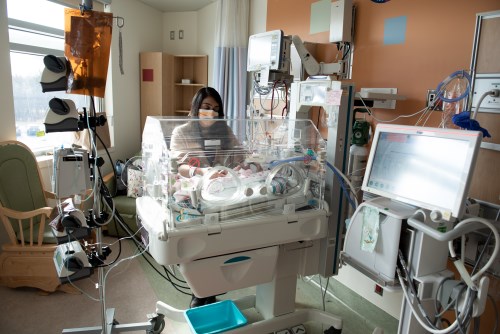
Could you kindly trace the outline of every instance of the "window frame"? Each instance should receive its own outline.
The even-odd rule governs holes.
[[[8,31],[19,31],[51,37],[60,38],[64,41],[64,29],[59,29],[27,21],[7,17],[8,23]],[[38,56],[53,55],[59,57],[64,57],[64,50],[54,49],[27,44],[23,44],[11,42],[9,36],[9,54],[13,53],[19,53]],[[71,8],[79,8],[79,2],[75,0],[43,0],[45,1]],[[30,147],[34,153],[38,156],[49,154],[53,152],[53,144],[41,148]],[[104,110],[104,98],[97,97],[93,97],[94,101],[95,111],[96,113]],[[104,5],[101,3],[94,2],[93,6],[93,10],[100,11],[104,11]],[[90,97],[85,95],[85,106],[90,105]],[[15,120],[16,126],[18,125],[17,120]],[[106,3],[111,3],[111,1],[106,1]],[[14,108],[14,113],[16,116],[16,111]],[[112,127],[108,124],[110,128]]]

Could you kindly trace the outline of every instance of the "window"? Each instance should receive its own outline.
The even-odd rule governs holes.
[[[9,21],[9,31],[10,53],[17,140],[24,142],[36,153],[50,151],[55,147],[70,146],[74,138],[74,132],[65,132],[45,133],[44,122],[50,100],[55,97],[73,100],[79,111],[83,111],[83,108],[89,109],[90,99],[84,95],[74,94],[67,94],[63,91],[49,92],[43,93],[40,84],[41,75],[44,68],[43,57],[47,55],[64,56],[64,10],[65,6],[46,0],[7,0],[7,9]],[[96,99],[96,111],[100,110],[99,106],[103,102]],[[97,10],[95,5],[93,10]]]

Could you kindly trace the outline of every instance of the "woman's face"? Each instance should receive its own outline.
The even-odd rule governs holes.
[[[211,125],[215,122],[213,121],[209,121],[208,119],[214,119],[218,118],[219,114],[220,107],[219,105],[213,97],[209,96],[202,100],[198,114],[199,119],[206,119],[208,120],[202,120],[200,121],[200,125],[205,127]]]

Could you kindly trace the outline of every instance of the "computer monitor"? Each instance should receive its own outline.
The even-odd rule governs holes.
[[[281,71],[283,64],[282,50],[284,46],[283,43],[283,31],[279,30],[274,30],[272,31],[256,34],[249,37],[247,65],[247,71],[259,71],[265,68],[276,71]]]
[[[426,209],[439,211],[444,219],[451,220],[462,216],[475,163],[482,136],[481,132],[454,129],[434,128],[387,124],[379,124],[375,132],[362,186],[363,191]]]

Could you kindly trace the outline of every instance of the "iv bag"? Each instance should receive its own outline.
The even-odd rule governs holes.
[[[72,74],[68,80],[68,86],[67,93],[93,96],[100,97],[104,97],[110,52],[113,18],[112,13],[108,13],[93,11],[81,11],[78,9],[65,8],[65,55],[71,64],[72,70]]]
[[[443,105],[442,124],[444,128],[459,128],[453,123],[452,118],[453,116],[465,110],[465,98],[455,102],[447,102],[443,101]],[[448,99],[452,99],[456,98],[460,96],[465,92],[467,88],[467,84],[465,80],[454,80],[453,83],[448,85],[446,90],[443,95]]]

